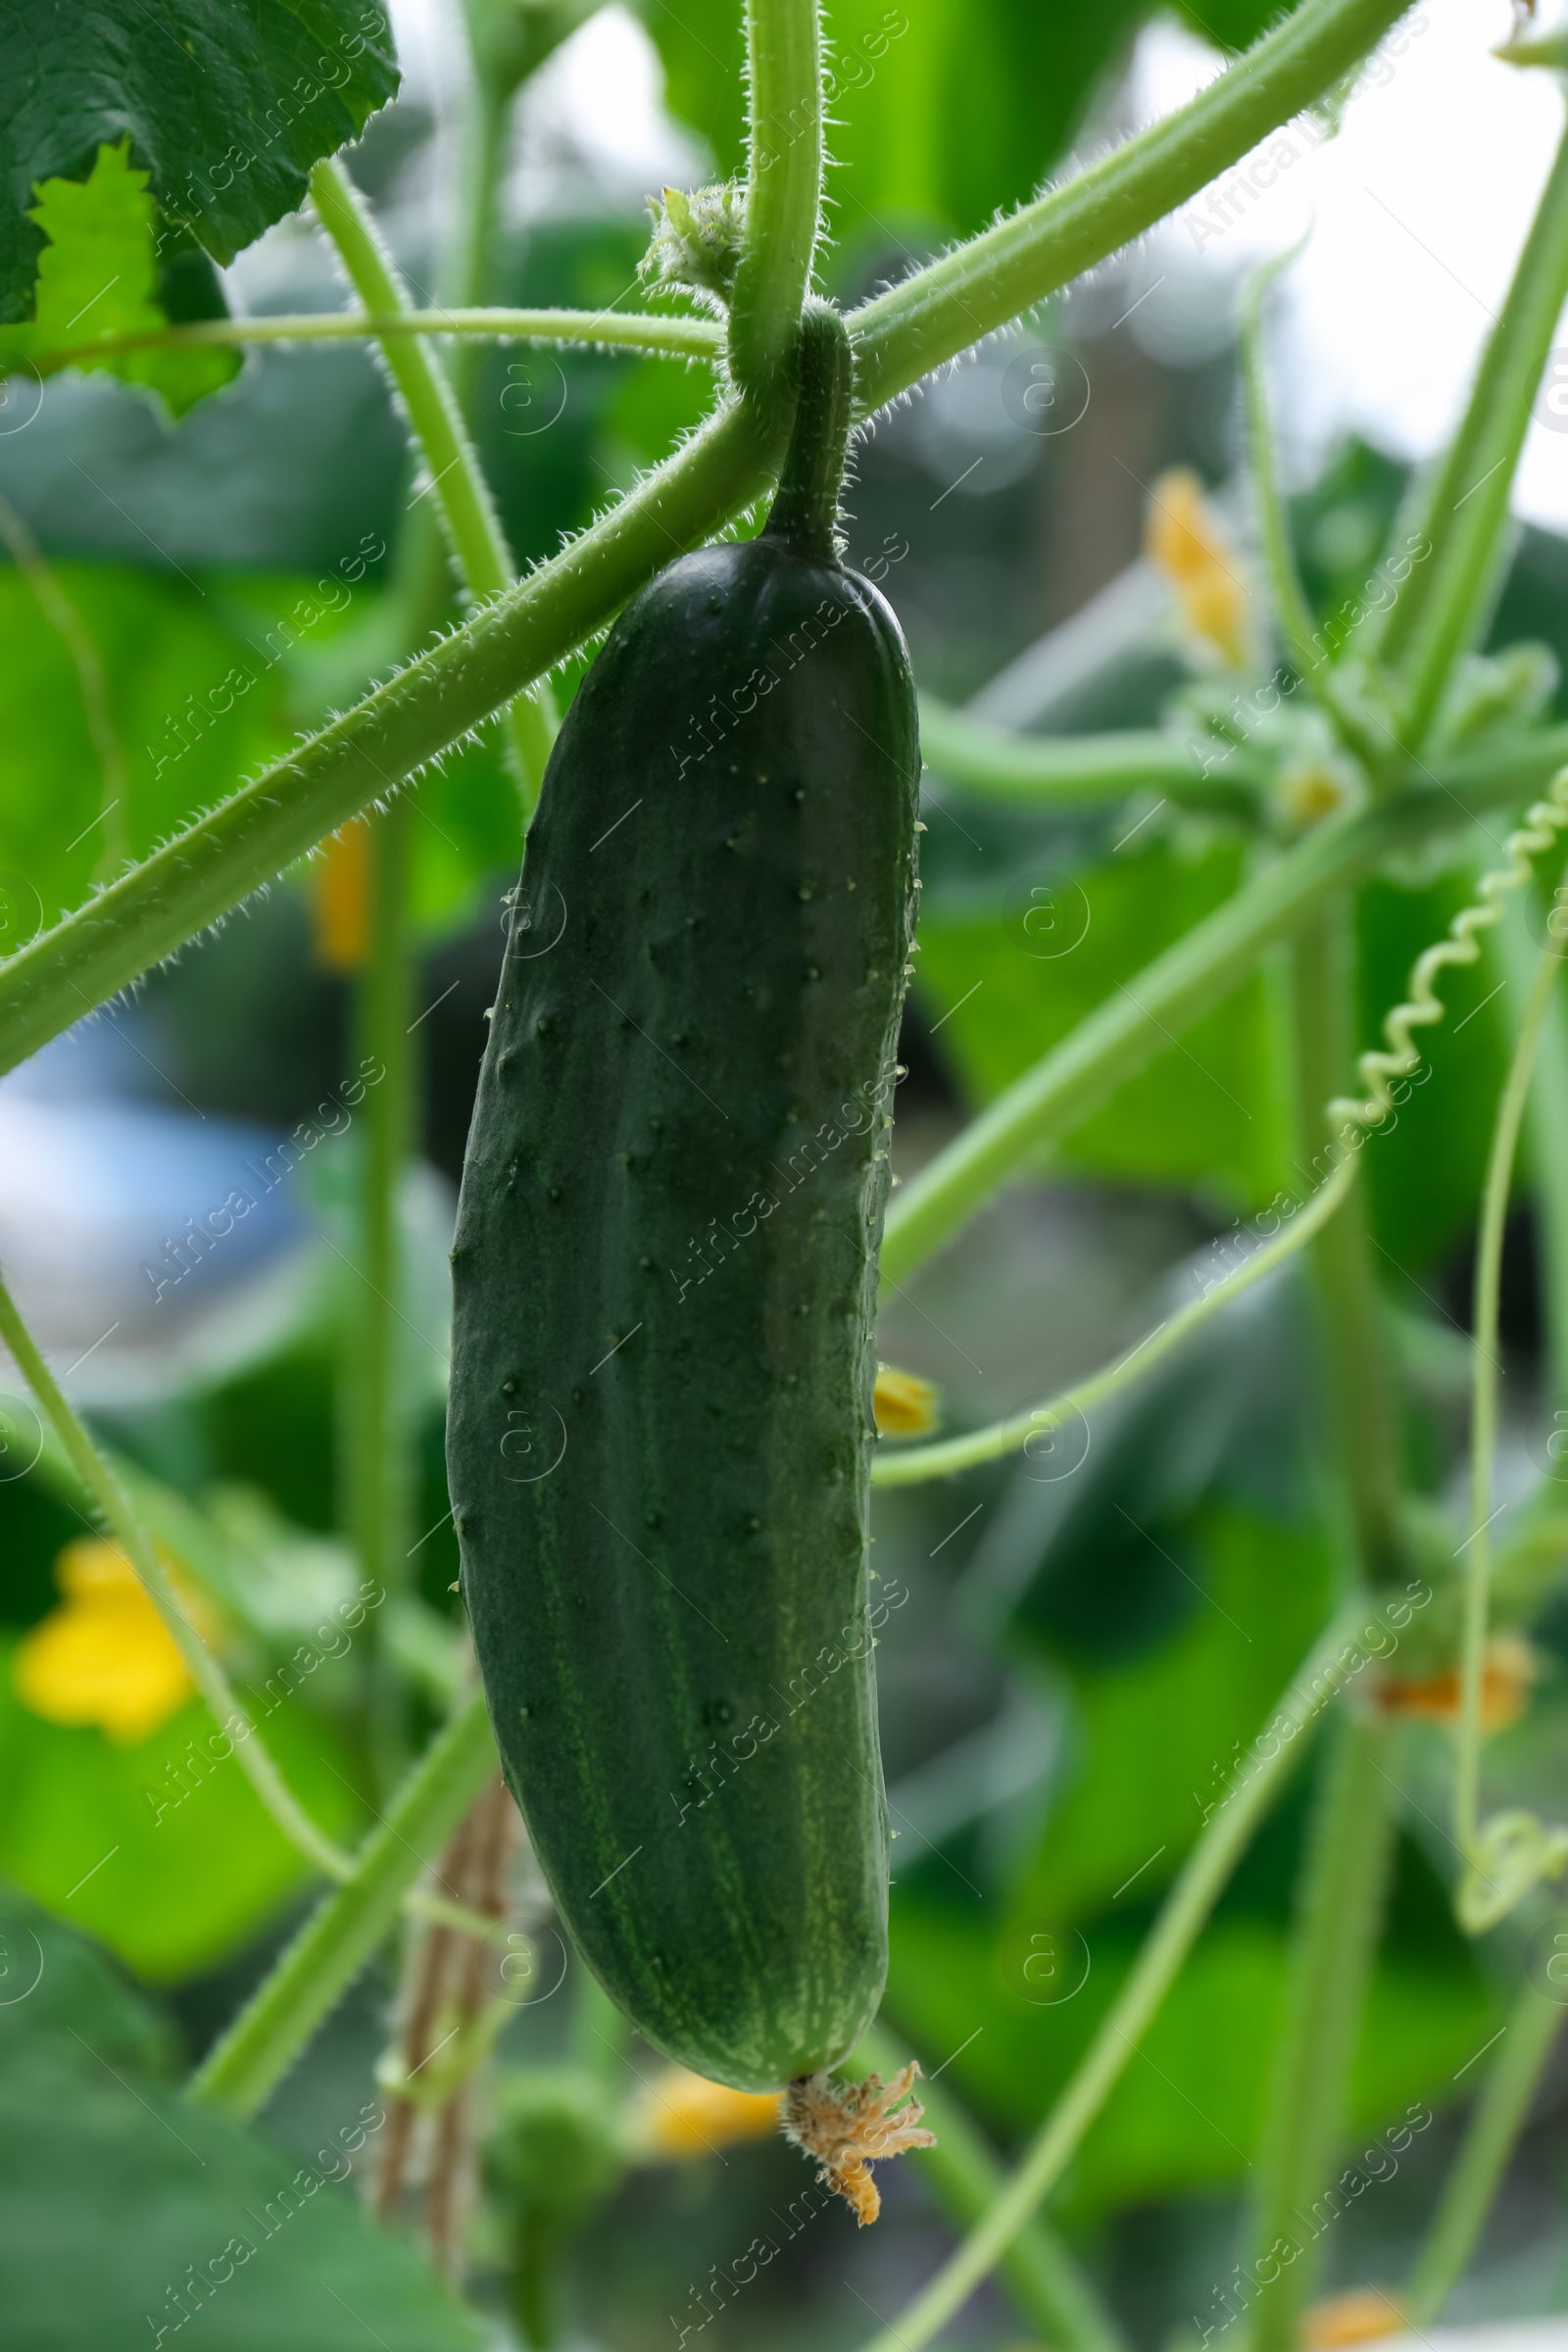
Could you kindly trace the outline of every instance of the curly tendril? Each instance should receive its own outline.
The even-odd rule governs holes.
[[[1479,883],[1477,900],[1453,917],[1446,937],[1425,950],[1411,969],[1408,998],[1386,1014],[1383,1026],[1388,1048],[1368,1050],[1358,1057],[1358,1072],[1367,1093],[1363,1099],[1336,1098],[1328,1106],[1328,1117],[1344,1132],[1353,1125],[1367,1131],[1379,1126],[1395,1106],[1391,1082],[1413,1073],[1422,1058],[1411,1032],[1443,1020],[1446,1009],[1433,983],[1445,967],[1473,965],[1482,954],[1476,933],[1495,925],[1501,913],[1501,898],[1532,879],[1534,858],[1550,848],[1568,822],[1568,770],[1566,766],[1552,779],[1546,797],[1533,805],[1502,846],[1508,863],[1486,874]],[[1563,925],[1557,908],[1548,919],[1554,938]]]

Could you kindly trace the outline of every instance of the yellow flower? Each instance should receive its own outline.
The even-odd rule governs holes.
[[[940,1418],[938,1391],[933,1384],[912,1375],[879,1363],[876,1375],[873,1403],[876,1426],[883,1435],[904,1437],[927,1434],[938,1426]]]
[[[114,1544],[94,1538],[76,1540],[63,1547],[54,1568],[63,1602],[25,1636],[13,1656],[13,1680],[19,1697],[31,1712],[58,1725],[99,1727],[118,1744],[130,1745],[146,1740],[186,1702],[194,1687],[178,1648],[122,1552]]]
[[[633,2143],[652,2156],[681,2161],[700,2158],[738,2141],[764,2136],[778,2128],[780,2095],[743,2092],[708,2080],[678,2066],[670,2066],[651,2080],[630,2120]]]
[[[1177,467],[1162,474],[1152,489],[1146,524],[1146,554],[1175,588],[1184,622],[1190,631],[1215,649],[1231,667],[1245,667],[1250,654],[1249,607],[1252,598],[1237,552],[1205,498],[1199,478],[1189,468]]]

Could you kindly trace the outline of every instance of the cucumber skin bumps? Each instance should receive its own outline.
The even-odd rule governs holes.
[[[769,2090],[836,2063],[876,2012],[886,1969],[887,1840],[866,1592],[875,1303],[898,1025],[913,930],[919,760],[913,687],[898,621],[873,586],[836,562],[833,522],[848,418],[848,348],[836,316],[814,305],[803,328],[800,406],[781,487],[762,536],[687,555],[651,582],[622,613],[579,690],[552,754],[523,863],[467,1150],[453,1263],[456,1317],[447,1460],[467,1611],[504,1767],[566,1927],[609,1992],[651,2043],[699,2073],[745,2089]]]

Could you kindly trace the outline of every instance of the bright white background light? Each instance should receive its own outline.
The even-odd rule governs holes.
[[[1505,66],[1490,54],[1511,28],[1507,0],[1436,0],[1405,19],[1364,74],[1336,136],[1319,137],[1315,122],[1286,131],[1298,159],[1221,226],[1205,194],[1152,233],[1138,268],[1148,282],[1165,278],[1136,317],[1152,346],[1171,348],[1186,321],[1234,315],[1235,291],[1261,259],[1307,239],[1272,301],[1272,376],[1282,431],[1298,478],[1312,471],[1333,440],[1350,431],[1402,458],[1428,457],[1453,428],[1490,320],[1499,308],[1563,124],[1563,102],[1553,74]],[[1183,101],[1220,70],[1216,52],[1163,21],[1148,26],[1137,45],[1125,105],[1134,122],[1151,121]],[[1515,510],[1528,520],[1568,531],[1568,435],[1532,424],[1515,489]],[[1245,163],[1218,184],[1225,190],[1248,172]],[[1255,152],[1272,157],[1275,139]]]

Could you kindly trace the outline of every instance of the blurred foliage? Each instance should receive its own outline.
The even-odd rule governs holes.
[[[370,2335],[389,2352],[467,2352],[484,2341],[480,2327],[437,2286],[421,2257],[376,2230],[360,2210],[351,2182],[385,2120],[378,2100],[356,2101],[304,2161],[182,2097],[168,2077],[172,2050],[160,2023],[74,1936],[10,1895],[0,1897],[0,1944],[7,1966],[0,2005],[0,2293],[15,2339],[34,2352],[74,2352],[85,2343],[156,2342],[190,2321],[215,2352],[269,2352],[285,2339],[298,2352],[347,2352]]]
[[[1235,890],[1245,857],[1240,842],[1194,827],[1167,841],[1154,835],[1090,865],[1062,868],[1032,860],[995,879],[995,910],[981,914],[970,891],[950,910],[938,885],[924,893],[916,981],[919,1001],[969,1099],[977,1105],[993,1098]],[[1072,1134],[1053,1153],[1060,1164],[1100,1175],[1201,1186],[1238,1207],[1261,1204],[1280,1182],[1280,1118],[1265,982],[1254,978]]]
[[[1044,9],[1025,0],[939,0],[911,11],[871,0],[830,0],[825,12],[833,164],[827,182],[831,225],[840,249],[830,268],[842,277],[898,256],[907,238],[916,247],[984,228],[994,216],[1031,198],[1071,141],[1102,79],[1148,12],[1141,0],[1112,0],[1095,9]],[[670,110],[703,136],[721,174],[735,174],[743,166],[745,125],[740,16],[725,0],[699,0],[672,10],[661,0],[640,0],[640,13],[661,53]],[[1216,26],[1188,18],[1201,36],[1244,47],[1279,13],[1249,0],[1229,0]]]
[[[266,1813],[233,1756],[215,1763],[205,1745],[218,1727],[204,1706],[193,1700],[143,1741],[122,1747],[95,1727],[68,1728],[31,1715],[13,1690],[8,1648],[0,1662],[0,1769],[9,1793],[0,1838],[0,1869],[40,1903],[89,1930],[150,1982],[176,1981],[226,1957],[254,1936],[308,1881],[307,1866]],[[295,1706],[283,1704],[266,1719],[265,1738],[292,1789],[331,1836],[349,1838],[364,1816],[347,1774],[353,1758],[343,1735]]]

